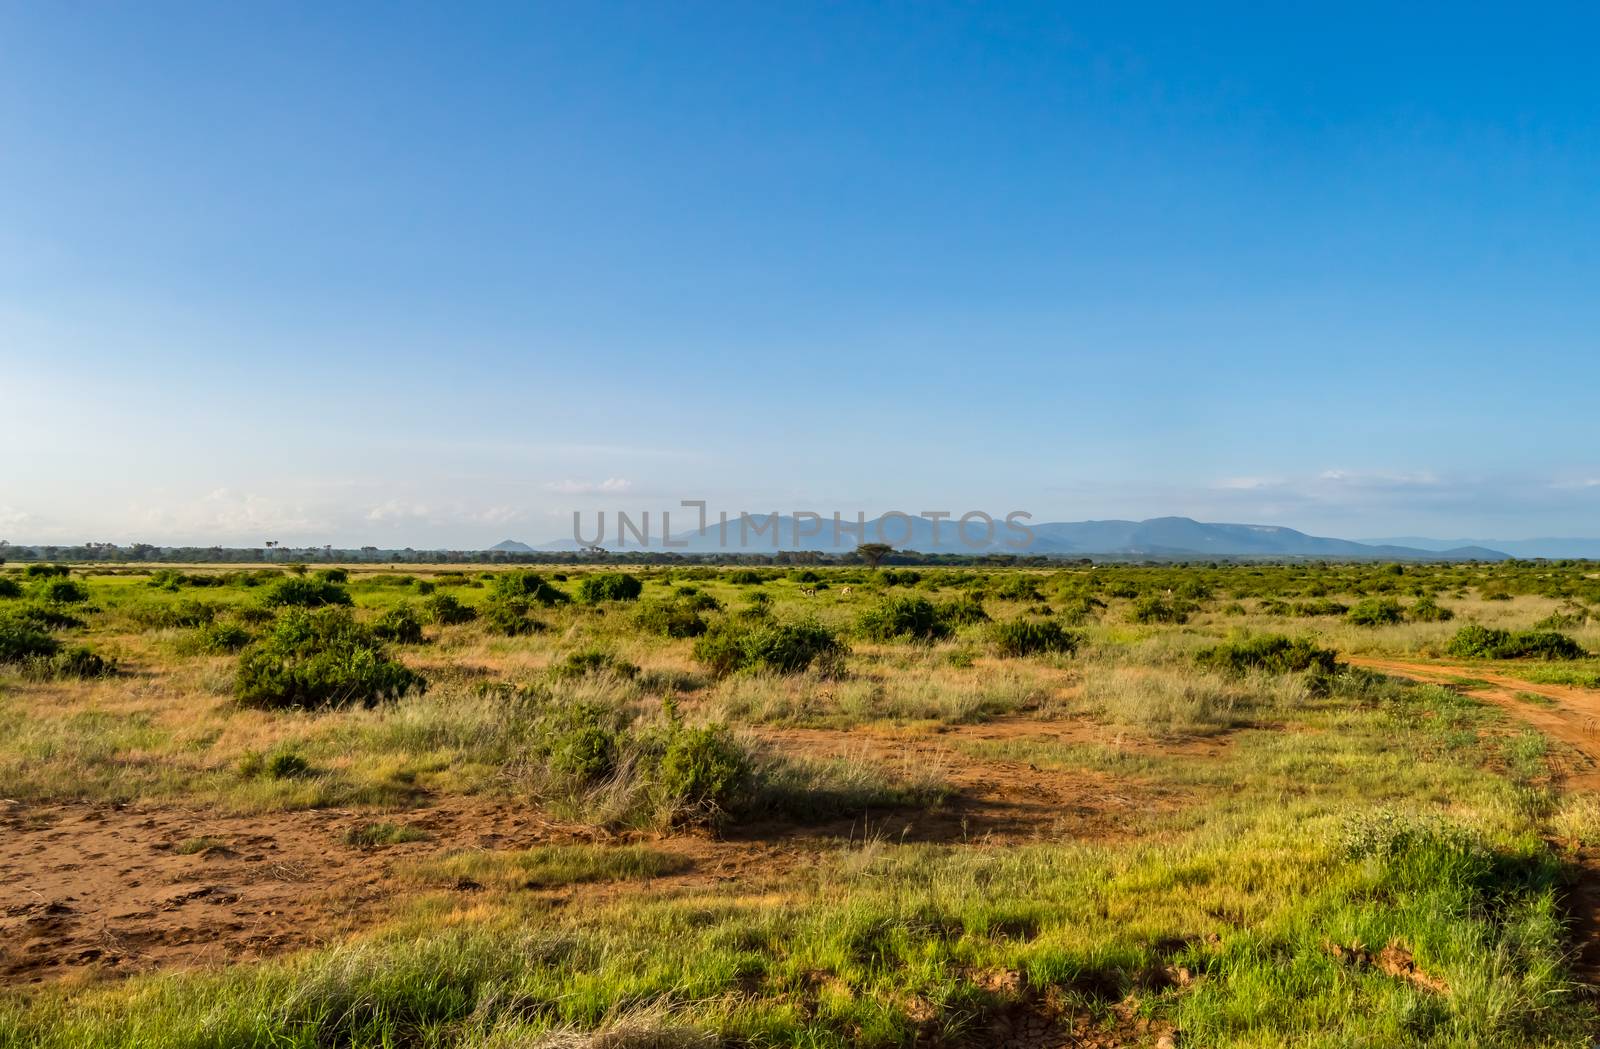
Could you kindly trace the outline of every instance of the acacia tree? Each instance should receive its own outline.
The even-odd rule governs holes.
[[[886,557],[893,552],[893,547],[885,543],[865,543],[858,546],[855,552],[873,569],[877,569]]]

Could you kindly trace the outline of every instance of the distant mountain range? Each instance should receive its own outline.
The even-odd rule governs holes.
[[[865,542],[883,541],[898,549],[930,553],[1004,553],[1057,556],[1101,556],[1188,559],[1208,557],[1296,557],[1395,560],[1505,560],[1512,556],[1585,556],[1577,554],[1539,554],[1507,551],[1499,544],[1468,541],[1453,543],[1422,539],[1362,542],[1314,536],[1280,526],[1199,522],[1185,517],[1162,517],[1142,521],[1018,522],[1032,530],[1032,543],[1017,546],[1026,536],[998,518],[991,536],[980,519],[969,523],[963,543],[953,519],[936,523],[925,518],[889,515],[867,521]],[[850,550],[861,542],[852,528],[842,528],[836,537],[831,519],[817,521],[785,515],[751,515],[742,528],[740,519],[675,534],[672,548],[663,546],[659,532],[650,537],[649,549],[694,553],[756,553],[796,550],[839,553]],[[613,532],[598,544],[612,550],[642,549],[637,540],[618,544]],[[1588,544],[1600,558],[1600,540],[1530,540],[1525,543]],[[576,550],[581,545],[569,539],[542,544],[544,550]],[[531,548],[508,539],[491,550],[526,552]]]
[[[1374,544],[1392,544],[1433,551],[1463,546],[1482,546],[1503,552],[1515,558],[1578,559],[1600,560],[1600,539],[1588,538],[1536,538],[1520,540],[1483,539],[1441,540],[1422,537],[1403,537],[1397,538],[1362,540]]]

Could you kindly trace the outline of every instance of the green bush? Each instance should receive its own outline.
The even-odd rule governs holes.
[[[946,623],[954,627],[988,622],[990,618],[981,599],[975,595],[968,593],[959,596],[938,606],[938,615]]]
[[[428,620],[438,625],[445,626],[459,625],[472,621],[477,618],[476,610],[464,604],[452,595],[444,593],[434,593],[423,604],[423,612]]]
[[[492,632],[506,636],[521,636],[545,630],[545,625],[531,616],[532,604],[528,599],[499,597],[490,599],[482,608],[481,618]]]
[[[577,679],[593,674],[609,672],[621,677],[631,679],[639,673],[639,667],[602,650],[590,649],[571,653],[561,662],[550,667],[550,674],[557,679]]]
[[[749,800],[753,777],[750,763],[743,749],[727,728],[719,724],[698,728],[679,728],[674,731],[661,758],[657,783],[661,798],[660,806],[674,823],[720,822],[726,814],[737,809]]]
[[[1401,623],[1404,618],[1404,612],[1399,602],[1391,598],[1366,598],[1359,602],[1345,614],[1345,621],[1353,625],[1370,626],[1390,625]]]
[[[1195,657],[1199,666],[1235,674],[1240,674],[1253,670],[1275,673],[1301,672],[1315,668],[1324,673],[1334,674],[1337,664],[1337,653],[1330,649],[1318,648],[1310,639],[1292,639],[1283,635],[1272,634],[1228,642],[1202,650]]]
[[[230,622],[216,622],[201,628],[198,632],[194,645],[199,651],[209,654],[230,654],[240,651],[253,640],[252,634],[241,624]]]
[[[264,708],[310,708],[358,703],[369,706],[427,688],[425,679],[388,656],[378,638],[341,608],[324,608],[311,611],[290,608],[277,620],[268,635],[242,652],[235,680],[235,694],[242,704]]]
[[[549,729],[549,758],[552,769],[585,784],[607,777],[614,771],[622,745],[622,734],[616,714],[593,704],[581,703],[565,710],[558,722]]]
[[[414,645],[423,643],[423,623],[415,609],[408,605],[401,605],[385,611],[372,625],[372,633],[380,640],[400,644]]]
[[[1447,648],[1448,654],[1461,658],[1509,659],[1524,658],[1538,658],[1548,660],[1568,660],[1585,658],[1588,654],[1576,641],[1559,632],[1534,630],[1513,633],[1509,631],[1472,624],[1459,629]]]
[[[676,639],[699,637],[709,629],[707,622],[690,603],[691,599],[676,599],[671,601],[649,603],[641,607],[635,617],[635,625],[645,632]]]
[[[326,606],[351,606],[352,600],[346,589],[338,583],[323,579],[300,576],[291,576],[279,580],[271,585],[261,599],[267,607],[285,607],[314,608]]]
[[[783,674],[801,672],[815,665],[825,673],[837,673],[848,650],[829,629],[814,621],[786,624],[765,621],[745,622],[726,618],[717,623],[695,641],[693,656],[717,675],[743,671],[760,671]]]
[[[0,618],[0,663],[19,663],[27,660],[54,656],[60,650],[60,643],[38,624],[23,616],[8,615]]]
[[[1322,617],[1345,616],[1349,611],[1349,606],[1334,600],[1322,599],[1296,602],[1289,608],[1293,615],[1300,617]]]
[[[1146,624],[1155,623],[1176,624],[1186,623],[1193,606],[1177,598],[1170,599],[1155,595],[1147,595],[1137,599],[1129,615],[1131,622]]]
[[[5,618],[30,625],[38,630],[47,632],[56,630],[80,628],[85,626],[85,622],[76,616],[57,607],[32,603],[10,606],[5,612]]]
[[[34,579],[60,577],[67,577],[70,573],[70,567],[66,565],[39,563],[29,563],[23,571],[26,578]]]
[[[13,579],[5,577],[0,577],[0,599],[12,599],[21,597],[23,591],[21,586]]]
[[[1081,642],[1080,636],[1067,631],[1056,621],[1019,619],[994,624],[989,634],[998,654],[1004,657],[1020,657],[1049,652],[1073,653]]]
[[[570,595],[553,586],[537,573],[529,571],[514,571],[498,574],[494,579],[489,600],[493,602],[513,602],[536,603],[548,607],[572,601]]]
[[[268,776],[277,780],[300,778],[310,773],[311,767],[307,760],[293,751],[282,751],[267,759],[264,770]]]
[[[139,623],[149,629],[192,628],[206,625],[213,621],[217,613],[217,606],[190,599],[171,602],[165,602],[136,609],[132,614]]]
[[[727,580],[734,585],[761,585],[765,579],[763,574],[754,570],[746,569],[739,569],[730,573]]]
[[[1454,618],[1454,614],[1451,610],[1439,605],[1432,597],[1423,597],[1413,604],[1406,612],[1406,618],[1416,622],[1442,622],[1449,621]]]
[[[90,595],[88,589],[83,583],[66,578],[55,577],[45,579],[35,585],[31,594],[35,599],[55,604],[77,604],[87,602]]]
[[[115,672],[115,663],[99,655],[86,646],[75,646],[47,656],[38,656],[24,663],[27,675],[43,679],[64,678],[92,678],[106,676]]]
[[[639,579],[631,575],[620,573],[595,573],[583,577],[578,586],[577,594],[580,601],[591,605],[605,601],[630,601],[637,600],[644,586]]]
[[[1012,575],[994,591],[994,596],[1000,599],[1007,600],[1032,602],[1044,600],[1044,596],[1038,589],[1030,577],[1022,575]]]
[[[173,569],[162,569],[152,573],[146,584],[153,588],[175,592],[189,579],[185,574]]]
[[[872,641],[885,642],[903,638],[919,641],[930,642],[948,637],[953,631],[949,623],[939,614],[939,610],[928,599],[918,596],[890,597],[877,607],[865,611],[858,617],[858,628],[863,635]]]
[[[347,570],[342,568],[328,568],[316,572],[314,578],[323,581],[343,585],[349,582],[349,574]]]

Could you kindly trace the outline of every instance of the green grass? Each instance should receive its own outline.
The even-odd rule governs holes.
[[[507,890],[542,889],[599,882],[645,880],[689,869],[689,861],[680,856],[642,846],[610,846],[577,844],[544,846],[513,852],[459,851],[416,864],[409,871],[410,876],[425,884],[452,887],[467,883],[480,887]]]
[[[646,606],[692,589],[738,616],[758,589],[773,622],[812,621],[853,641],[841,664],[794,674],[742,673],[719,679],[692,657],[694,641],[642,630],[630,610],[571,601],[533,609],[543,632],[499,637],[483,621],[425,628],[426,645],[395,647],[395,657],[430,680],[430,691],[365,708],[265,711],[241,708],[231,697],[235,657],[194,646],[175,602],[199,601],[257,633],[262,586],[151,588],[143,575],[90,576],[86,626],[56,631],[117,659],[127,678],[45,682],[0,669],[0,796],[23,802],[170,803],[244,813],[334,806],[361,811],[340,861],[392,864],[416,890],[395,900],[392,920],[360,936],[270,960],[107,981],[12,987],[0,993],[0,1047],[418,1047],[499,1049],[611,1030],[613,1047],[694,1043],[815,1047],[985,1044],[992,1018],[1014,1009],[1074,1014],[1082,1032],[1126,1037],[1139,1019],[1179,1029],[1181,1045],[1581,1046],[1600,1023],[1593,1005],[1572,991],[1558,901],[1570,847],[1600,845],[1600,809],[1551,783],[1549,741],[1463,692],[1484,682],[1414,687],[1365,673],[1277,674],[1261,659],[1197,668],[1195,657],[1244,631],[1300,638],[1343,652],[1438,657],[1462,622],[1523,631],[1569,602],[1600,600],[1582,568],[1329,565],[1010,570],[921,568],[906,576],[820,567],[817,598],[780,569],[635,568]],[[604,826],[652,784],[627,761],[584,766],[582,784],[557,783],[553,711],[592,710],[599,726],[624,726],[631,752],[659,762],[676,729],[725,722],[748,765],[750,791],[717,842],[566,843],[513,851],[436,849],[395,811],[453,793],[495,794],[542,813]],[[967,802],[938,763],[823,755],[768,742],[790,726],[900,733],[938,742],[963,762],[1034,766],[1042,776],[1082,776],[1086,806],[1112,793],[1129,801],[1113,836],[1075,841],[1043,819],[1036,843],[903,844],[895,835],[823,839],[807,824],[859,813],[920,815]],[[936,606],[975,597],[996,622],[1052,621],[1035,606],[1069,610],[1078,651],[997,659],[985,623],[955,624],[939,639],[851,634],[864,608],[923,597]],[[1414,601],[1434,591],[1456,621],[1367,626],[1295,612],[1309,602]],[[347,585],[361,624],[420,598],[421,567],[408,580],[357,569]],[[1596,687],[1600,662],[1495,667],[1530,681]],[[1355,944],[1373,955],[1392,943],[1412,956],[1425,981],[1347,961]],[[1190,609],[1185,623],[1129,623],[1139,601],[1172,593]],[[551,673],[572,652],[602,652],[637,673]],[[481,610],[491,590],[473,571],[438,588]],[[582,569],[543,576],[564,593],[579,593]],[[209,835],[178,844],[189,855],[227,846]],[[743,856],[737,878],[719,879],[719,855]],[[1588,625],[1572,632],[1592,652],[1600,635]],[[682,833],[668,820],[648,835]]]
[[[427,840],[429,836],[423,829],[385,821],[360,824],[347,830],[342,837],[343,843],[358,848],[372,848]]]

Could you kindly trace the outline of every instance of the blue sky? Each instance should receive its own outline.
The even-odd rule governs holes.
[[[1591,64],[1597,17],[1577,7],[1379,6],[1320,11],[1188,5],[0,4],[0,536],[17,541],[119,540],[469,546],[564,535],[574,509],[655,509],[696,497],[730,510],[1028,510],[1039,520],[1184,514],[1346,535],[1520,536],[1600,533],[1600,460],[1592,406],[1600,383],[1600,81]]]

